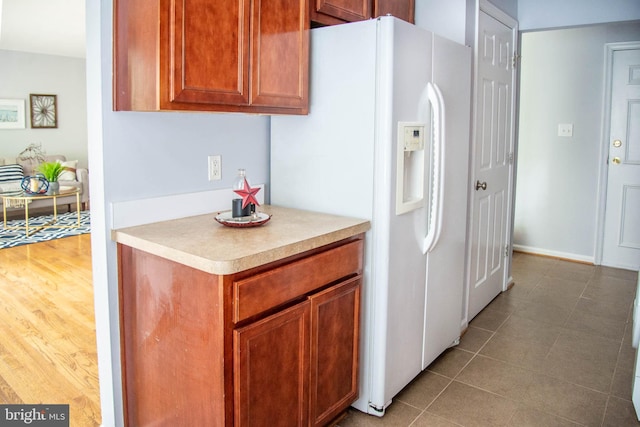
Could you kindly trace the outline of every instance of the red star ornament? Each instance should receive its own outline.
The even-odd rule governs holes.
[[[255,204],[256,206],[260,206],[255,196],[260,190],[260,188],[251,188],[246,178],[244,180],[244,188],[239,190],[232,190],[237,194],[241,196],[243,200],[242,207],[243,209],[251,203]]]

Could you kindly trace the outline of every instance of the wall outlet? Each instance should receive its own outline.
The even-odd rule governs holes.
[[[209,181],[221,180],[221,155],[209,155],[208,158],[208,173]]]
[[[572,137],[573,135],[573,124],[565,123],[563,124],[558,124],[558,136],[567,137]]]

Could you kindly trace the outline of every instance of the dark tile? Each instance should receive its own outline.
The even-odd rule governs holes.
[[[480,354],[511,363],[519,367],[538,370],[563,330],[562,328],[516,315],[512,315],[481,350]]]
[[[633,370],[635,363],[637,350],[630,345],[632,344],[623,340],[618,356],[617,365],[617,369],[630,371],[634,371]]]
[[[517,410],[507,425],[511,427],[574,427],[581,425],[563,418],[536,410],[525,406],[523,406]]]
[[[633,370],[623,370],[617,368],[614,375],[611,387],[611,395],[622,399],[631,400],[632,398],[633,376]]]
[[[529,291],[525,294],[521,286],[515,285],[509,290],[498,295],[491,303],[488,308],[502,312],[507,313],[513,313],[521,303],[525,300],[527,295]]]
[[[553,377],[565,380],[569,382],[591,388],[599,391],[609,393],[620,349],[620,342],[602,337],[573,331],[567,330],[562,332],[543,363],[541,372]]]
[[[452,380],[443,376],[434,373],[430,371],[424,371],[401,391],[393,400],[398,401],[419,409],[424,410],[446,387]]]
[[[529,270],[529,271],[533,270],[544,274],[558,262],[556,259],[548,257],[521,253],[514,253],[512,264],[512,271],[514,275],[518,272]]]
[[[507,363],[486,357],[481,356],[477,356],[468,364],[456,378],[457,381],[506,397],[513,400],[521,400],[524,391],[530,383],[532,378],[531,371],[511,365]]]
[[[445,390],[427,409],[427,412],[466,427],[481,427],[505,425],[518,408],[518,404],[512,400],[454,381]]]
[[[573,306],[562,305],[562,304],[552,300],[551,301],[541,302],[527,301],[518,306],[514,313],[515,315],[551,325],[562,326],[566,323],[573,309]]]
[[[579,299],[588,283],[583,282],[552,277],[546,277],[539,282],[534,291],[533,289],[526,299],[528,303],[537,304],[549,310],[562,311],[562,313],[571,312],[578,302]],[[558,324],[567,319],[563,316],[557,319]],[[517,309],[523,309],[527,304],[521,304]]]
[[[570,316],[565,325],[566,328],[581,332],[593,334],[615,340],[621,341],[623,337],[626,320],[620,320],[613,317],[598,315],[593,314],[576,308]]]
[[[597,300],[623,304],[626,303],[632,303],[635,297],[636,291],[636,282],[629,280],[604,276],[600,277],[594,278],[589,282],[583,294],[583,297]]]
[[[473,357],[473,353],[455,348],[449,348],[427,367],[427,370],[451,379],[455,378],[455,377]]]
[[[555,337],[542,337],[535,339],[504,334],[497,332],[480,351],[479,354],[509,363],[522,368],[534,370],[539,370],[552,346],[555,341]]]
[[[608,402],[604,420],[602,427],[639,426],[640,426],[636,412],[631,401],[617,398],[615,397],[610,397]]]
[[[419,416],[413,424],[411,424],[411,427],[460,427],[459,424],[452,423],[443,418],[434,415],[427,412],[425,412]]]
[[[512,268],[512,275],[515,285],[513,286],[523,287],[527,287],[529,290],[536,286],[541,279],[545,277],[545,272],[537,269],[517,268]]]
[[[596,270],[596,266],[577,262],[563,261],[559,261],[549,269],[546,274],[547,276],[567,279],[585,282],[592,278]]]
[[[581,297],[576,306],[576,310],[582,311],[593,315],[605,318],[619,320],[625,322],[627,321],[629,312],[632,307],[633,301],[624,299],[616,300],[604,300]]]
[[[464,334],[461,338],[460,343],[457,348],[465,350],[471,352],[475,353],[479,351],[482,346],[484,346],[491,336],[492,336],[493,332],[471,326],[469,326]]]
[[[635,294],[637,276],[635,272],[593,266],[519,253],[514,253],[512,273],[516,284],[508,291],[500,294],[472,321],[458,346],[447,350],[420,375],[395,397],[385,416],[380,418],[351,409],[338,426],[458,427],[503,425],[523,427],[566,426],[640,426],[630,400],[636,351],[631,345],[632,305]]]
[[[491,331],[496,331],[508,317],[509,317],[510,313],[492,309],[491,307],[487,307],[478,314],[470,323],[470,325],[478,328],[485,329]]]
[[[634,281],[635,282],[637,281],[638,271],[614,268],[603,266],[598,266],[594,274],[594,278],[610,277],[615,278]]]
[[[588,426],[598,426],[602,423],[607,399],[607,394],[599,392],[558,379],[543,375],[535,375],[524,396],[527,405],[539,411],[552,414]]]

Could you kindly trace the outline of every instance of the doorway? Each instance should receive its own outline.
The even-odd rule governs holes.
[[[603,124],[604,111],[606,44],[640,40],[640,26],[637,21],[636,21],[521,33],[521,47],[522,57],[520,71],[518,140],[514,222],[514,250],[593,264],[601,263],[600,240],[603,233],[606,176],[609,141],[607,126]]]

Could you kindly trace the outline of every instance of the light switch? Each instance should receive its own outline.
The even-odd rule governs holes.
[[[562,123],[558,125],[558,136],[565,137],[572,137],[573,135],[573,124],[567,123]]]

